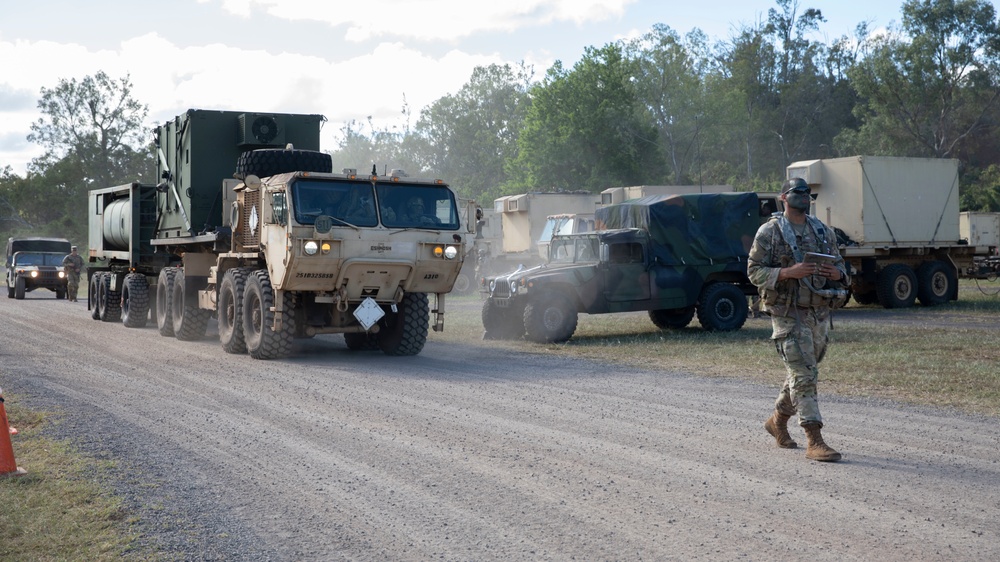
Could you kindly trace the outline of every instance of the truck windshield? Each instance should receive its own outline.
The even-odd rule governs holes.
[[[339,220],[356,226],[374,227],[377,223],[372,185],[368,181],[352,182],[340,182],[306,179],[299,179],[292,186],[292,199],[295,219],[297,223],[304,225],[313,225],[318,216],[325,215],[335,218],[334,226],[338,225]]]
[[[419,228],[439,230],[458,230],[460,226],[460,218],[452,191],[443,185],[418,185],[393,183],[391,184],[378,184],[376,188],[379,204],[379,211],[383,225],[389,228]]]

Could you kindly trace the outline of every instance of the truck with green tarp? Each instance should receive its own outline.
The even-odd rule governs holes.
[[[654,324],[661,329],[686,327],[696,315],[704,329],[721,331],[740,330],[748,315],[747,296],[756,292],[746,275],[746,260],[755,234],[762,220],[760,202],[756,193],[715,193],[642,197],[598,208],[595,215],[598,231],[553,237],[545,264],[486,279],[488,294],[481,313],[487,338],[517,338],[524,336],[535,342],[563,342],[575,333],[579,313],[594,314],[646,311]]]

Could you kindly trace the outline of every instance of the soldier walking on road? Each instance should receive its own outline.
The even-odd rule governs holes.
[[[773,217],[758,230],[748,258],[748,276],[760,293],[762,310],[771,316],[773,330],[772,339],[786,367],[787,377],[775,403],[775,410],[764,426],[781,448],[796,448],[797,444],[788,433],[787,421],[797,413],[799,425],[805,430],[808,442],[806,457],[812,460],[831,462],[841,460],[841,454],[826,444],[821,435],[822,422],[817,399],[818,364],[827,350],[830,309],[846,302],[849,279],[844,261],[839,252],[833,231],[819,220],[807,214],[810,206],[810,187],[802,178],[793,178],[783,183],[781,197],[785,204],[785,213]],[[827,261],[816,263],[804,259],[806,252],[828,254]]]
[[[83,266],[83,258],[78,255],[78,246],[72,246],[70,254],[64,257],[62,264],[68,279],[67,288],[67,299],[72,302],[76,302],[78,293],[80,277]]]

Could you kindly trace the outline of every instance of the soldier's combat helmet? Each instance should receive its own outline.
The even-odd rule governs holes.
[[[809,186],[804,179],[796,177],[787,180],[783,183],[781,193],[784,194],[794,190],[810,190]]]

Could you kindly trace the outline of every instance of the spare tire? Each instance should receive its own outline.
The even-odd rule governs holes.
[[[332,158],[330,154],[323,152],[306,150],[286,149],[260,149],[245,152],[240,155],[237,161],[234,177],[241,180],[250,175],[255,175],[262,178],[284,173],[299,171],[328,173],[332,172]]]

